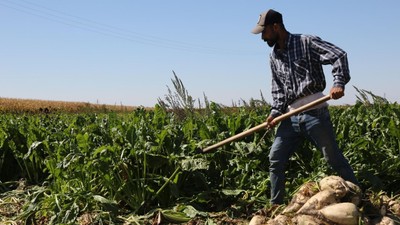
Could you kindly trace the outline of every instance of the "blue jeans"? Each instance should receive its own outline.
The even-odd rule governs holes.
[[[339,148],[337,144],[328,108],[325,107],[301,113],[281,122],[277,130],[276,136],[269,155],[270,167],[269,166],[271,185],[271,198],[270,202],[273,204],[283,204],[285,192],[285,171],[286,165],[290,157],[294,152],[302,143],[304,139],[311,141],[316,147],[322,151],[324,157],[331,167],[344,179],[358,185],[358,182],[351,167]]]

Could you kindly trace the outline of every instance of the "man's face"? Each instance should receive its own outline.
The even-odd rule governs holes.
[[[272,25],[266,25],[263,31],[261,36],[262,40],[263,40],[271,47],[272,47],[276,44],[278,40],[278,36],[276,31],[274,29],[274,25],[270,24]]]

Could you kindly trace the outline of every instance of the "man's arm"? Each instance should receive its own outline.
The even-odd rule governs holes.
[[[350,75],[348,63],[347,54],[345,51],[338,47],[317,37],[314,37],[311,42],[311,46],[315,54],[318,54],[320,62],[324,65],[332,65],[333,87],[330,92],[333,98],[337,97],[338,98],[342,97],[344,94],[345,85],[350,81]]]

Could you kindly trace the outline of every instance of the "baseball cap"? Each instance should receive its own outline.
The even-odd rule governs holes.
[[[277,23],[283,23],[282,14],[274,10],[270,9],[266,11],[260,14],[259,19],[256,26],[252,31],[252,33],[257,34],[261,33],[266,25]]]

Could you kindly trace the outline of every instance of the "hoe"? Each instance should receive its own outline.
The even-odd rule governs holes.
[[[201,153],[205,153],[215,149],[219,147],[237,140],[265,128],[270,129],[268,128],[268,124],[269,123],[265,122],[252,128],[230,137],[222,141],[198,151]],[[322,103],[331,99],[332,98],[328,95],[321,98],[302,106],[294,110],[290,111],[275,118],[273,121],[276,124],[280,122],[285,119],[304,111]]]

